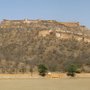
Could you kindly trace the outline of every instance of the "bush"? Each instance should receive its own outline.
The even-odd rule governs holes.
[[[74,77],[77,70],[77,66],[73,64],[72,64],[68,66],[67,71],[67,75],[70,76]]]
[[[42,65],[42,64],[38,66],[39,75],[44,76],[45,76],[47,72],[47,67],[46,69],[45,65]]]

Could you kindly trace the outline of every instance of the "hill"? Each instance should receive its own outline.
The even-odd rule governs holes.
[[[1,21],[0,26],[0,73],[27,73],[32,71],[37,71],[37,66],[40,64],[45,64],[49,71],[65,71],[69,64],[76,64],[79,68],[82,71],[86,72],[90,72],[90,30],[85,27],[86,26],[82,26],[77,22],[58,22],[54,20],[30,20],[24,19],[26,20],[5,20]]]

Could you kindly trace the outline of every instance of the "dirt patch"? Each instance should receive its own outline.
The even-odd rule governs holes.
[[[43,78],[34,79],[36,78],[32,79],[18,79],[12,80],[14,79],[10,80],[11,79],[5,80],[0,80],[0,90],[90,90],[90,78],[70,78],[64,79],[66,78],[62,79],[48,79],[50,78],[44,79],[45,78],[41,79]]]

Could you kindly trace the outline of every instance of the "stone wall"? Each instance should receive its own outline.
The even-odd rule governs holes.
[[[75,27],[80,26],[79,22],[61,22],[61,24],[62,24],[69,27]]]

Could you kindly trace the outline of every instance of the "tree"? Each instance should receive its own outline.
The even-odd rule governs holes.
[[[34,66],[31,66],[30,69],[31,76],[32,76],[34,71],[33,70]]]
[[[77,66],[73,64],[72,64],[68,66],[67,71],[67,75],[70,76],[74,77],[77,70]]]
[[[39,75],[44,76],[46,75],[47,71],[47,69],[45,65],[41,64],[38,66]]]

